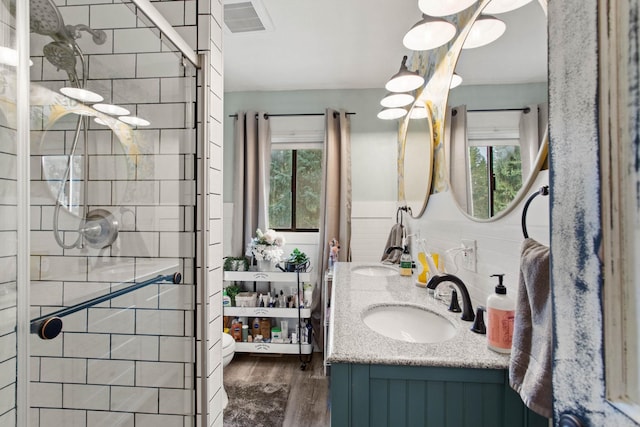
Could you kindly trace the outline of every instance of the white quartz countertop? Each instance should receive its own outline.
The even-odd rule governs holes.
[[[487,348],[486,335],[476,334],[470,330],[473,323],[461,320],[460,313],[449,312],[446,304],[428,295],[427,289],[415,285],[415,277],[404,277],[399,275],[373,277],[354,273],[350,270],[355,266],[372,265],[376,263],[337,263],[333,276],[328,349],[328,362],[337,363],[376,364],[503,369],[508,368],[509,355],[495,352]],[[446,341],[435,343],[410,343],[386,337],[371,330],[362,320],[363,313],[371,306],[405,304],[428,309],[445,317],[453,323],[457,329],[454,337]]]

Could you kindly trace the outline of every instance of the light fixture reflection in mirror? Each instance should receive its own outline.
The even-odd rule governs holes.
[[[117,118],[123,122],[129,124],[133,126],[141,126],[141,127],[150,125],[150,122],[144,119],[138,117],[132,116],[121,116]]]
[[[480,47],[492,43],[503,35],[506,29],[506,24],[499,19],[489,15],[480,15],[473,24],[462,46],[462,49],[471,49]]]
[[[407,58],[406,54],[403,58],[399,71],[386,83],[385,88],[391,92],[408,92],[416,89],[424,84],[424,78],[414,71],[409,71],[406,65]]]
[[[424,105],[416,104],[411,110],[409,114],[409,118],[412,119],[424,119],[428,117],[428,112]]]
[[[404,107],[412,103],[416,99],[413,95],[409,93],[388,93],[380,102],[381,106],[388,108]]]
[[[100,118],[99,117],[95,117],[94,120],[94,122],[102,126],[109,126],[107,122],[106,122]]]
[[[398,119],[403,117],[407,114],[407,110],[404,108],[385,108],[378,113],[377,118],[384,120],[391,120]]]
[[[487,4],[487,6],[483,9],[483,13],[490,14],[499,14],[509,12],[513,10],[517,9],[531,2],[531,0],[493,0]]]
[[[60,92],[66,96],[84,103],[98,103],[103,101],[104,99],[101,95],[86,89],[71,87],[60,87]]]
[[[117,105],[109,104],[99,103],[93,105],[93,108],[101,112],[114,116],[126,116],[130,114],[130,111],[125,108],[121,107]]]
[[[454,14],[466,9],[473,5],[478,0],[419,0],[418,8],[425,14],[433,16],[445,16]]]
[[[453,89],[457,87],[461,84],[463,80],[461,76],[455,73],[453,73],[449,89]]]
[[[423,15],[423,18],[412,27],[406,34],[403,39],[403,45],[408,49],[418,51],[434,49],[448,43],[456,35],[456,27],[451,23],[441,18],[425,15]]]
[[[431,188],[433,169],[433,132],[430,112],[425,103],[418,101],[413,107],[409,114],[402,124],[401,135],[403,139],[401,143],[400,164],[401,170],[401,194],[404,200],[399,201],[410,208],[411,216],[415,218],[422,216],[427,204]]]

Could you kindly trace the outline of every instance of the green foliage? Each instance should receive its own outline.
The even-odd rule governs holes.
[[[245,257],[225,257],[225,260],[223,264],[223,271],[249,271],[249,260]],[[245,268],[239,269],[235,266],[240,263]]]
[[[292,199],[291,190],[292,168],[292,150],[272,150],[272,155],[270,173],[269,215],[269,226],[275,229],[286,229],[291,228],[291,219]]]
[[[295,248],[290,255],[288,259],[288,261],[294,264],[302,264],[308,261],[308,257],[306,253],[302,252],[297,248]]]
[[[270,227],[277,229],[290,229],[294,228],[292,211],[293,207],[292,180],[295,172],[295,190],[296,194],[295,213],[296,221],[295,228],[318,228],[319,224],[320,200],[320,195],[322,172],[322,150],[317,149],[285,150],[274,149],[272,153],[271,167],[270,171],[269,220]],[[296,169],[294,172],[294,156]]]
[[[320,197],[322,174],[322,150],[298,150],[297,154],[297,174],[296,211],[296,228],[319,228]]]
[[[488,167],[486,155],[486,151],[483,153],[480,147],[474,146],[469,147],[469,165],[471,173],[471,181],[472,207],[472,217],[485,219],[489,217],[489,194]]]
[[[522,187],[522,168],[519,146],[498,146],[481,147],[475,146],[469,147],[469,166],[471,173],[472,214],[476,218],[487,219],[490,215],[490,201],[489,192],[493,190],[493,215],[499,213],[508,206]],[[488,150],[492,151],[493,162],[489,171],[488,156]],[[494,187],[492,190],[489,179],[490,171],[494,180]]]
[[[230,298],[233,306],[237,305],[235,304],[235,298],[240,291],[241,293],[241,289],[238,285],[232,284],[234,285],[230,285],[225,288],[227,294]]]
[[[494,213],[499,213],[507,207],[515,197],[522,186],[522,169],[520,153],[520,147],[516,146],[498,146],[493,148],[493,155],[494,165],[493,167],[495,179],[494,200]]]

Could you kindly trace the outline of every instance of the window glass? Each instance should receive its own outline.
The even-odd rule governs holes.
[[[270,181],[269,210],[269,227],[277,230],[296,231],[316,231],[319,226],[319,205],[322,173],[322,149],[303,149],[277,148],[272,150]]]
[[[470,145],[468,154],[470,185],[472,200],[472,217],[486,219],[497,214],[506,208],[515,197],[522,186],[522,169],[520,153],[520,147],[516,145]]]

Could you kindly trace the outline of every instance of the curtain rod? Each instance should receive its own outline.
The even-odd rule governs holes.
[[[274,114],[264,113],[264,118],[268,120],[268,117],[278,117],[299,116],[323,116],[326,114],[324,113],[294,113]],[[354,112],[346,112],[346,115],[356,115],[356,113]],[[229,115],[230,118],[236,118],[239,116],[236,114],[232,114],[234,115]],[[258,117],[258,113],[256,113],[256,118]],[[334,116],[335,118],[335,114],[334,112]]]
[[[526,113],[530,111],[530,107],[525,107],[521,108],[512,108],[492,109],[485,109],[467,110],[467,112],[490,112],[511,111],[523,111]]]

